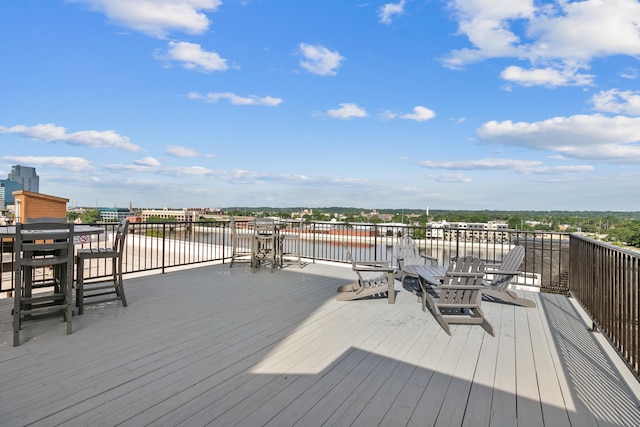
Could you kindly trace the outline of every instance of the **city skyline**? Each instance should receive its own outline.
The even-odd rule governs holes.
[[[367,209],[631,211],[637,211],[640,197],[640,91],[638,87],[640,44],[640,3],[634,0],[579,1],[407,0],[351,3],[342,1],[176,0],[140,1],[75,0],[25,0],[0,4],[0,52],[6,63],[1,69],[0,171],[17,164],[37,168],[41,192],[70,199],[69,206],[229,207],[236,206],[310,207],[351,206]]]

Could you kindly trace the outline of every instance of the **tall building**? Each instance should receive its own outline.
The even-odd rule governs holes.
[[[135,216],[135,212],[131,208],[117,208],[97,208],[100,214],[100,220],[107,222],[117,222],[128,217]]]
[[[35,168],[18,165],[13,165],[11,171],[8,175],[8,179],[0,180],[0,187],[2,188],[4,193],[0,189],[0,195],[2,198],[0,201],[0,209],[5,210],[7,205],[12,205],[15,203],[13,193],[15,191],[23,190],[32,192],[39,193],[39,177],[36,173]]]
[[[18,165],[13,165],[11,171],[8,176],[8,180],[18,182],[22,185],[22,190],[37,193],[39,193],[39,178],[34,167],[30,167]]]

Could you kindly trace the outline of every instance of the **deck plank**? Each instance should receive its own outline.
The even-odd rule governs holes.
[[[494,385],[491,410],[491,426],[513,426],[517,425],[516,399],[517,394],[516,383],[516,361],[514,319],[514,306],[505,304],[501,304],[501,315],[496,336],[499,348],[497,353]]]
[[[465,326],[469,330],[469,334],[466,340],[455,370],[453,374],[453,378],[448,388],[444,399],[441,405],[435,426],[461,426],[465,418],[465,411],[460,410],[461,407],[466,407],[469,399],[475,371],[478,364],[478,355],[484,339],[494,339],[486,333],[476,333],[477,331],[472,331],[471,328],[481,328],[481,325]]]
[[[414,426],[430,424],[437,419],[442,403],[453,378],[453,375],[457,366],[471,330],[470,326],[455,325],[451,329],[452,335],[446,343],[441,357],[433,368],[434,372],[425,387],[408,423],[408,425]]]
[[[493,396],[493,392],[496,375],[496,368],[500,341],[498,327],[501,321],[502,309],[502,305],[483,302],[482,306],[487,319],[494,327],[497,337],[492,337],[486,334],[483,337],[482,343],[477,354],[477,360],[462,425],[465,426],[489,426],[491,422],[491,412]]]
[[[0,299],[0,425],[12,426],[34,424],[149,425],[393,425],[640,425],[638,402],[566,296],[519,292],[538,303],[535,309],[483,301],[482,308],[497,334],[492,338],[478,325],[455,325],[449,337],[408,291],[399,286],[395,305],[383,299],[336,302],[335,288],[354,279],[352,269],[330,264],[311,264],[301,268],[253,271],[247,266],[214,265],[125,279],[129,308],[115,303],[87,307],[84,315],[74,317],[74,334],[66,336],[63,322],[56,318],[25,323],[19,347],[12,347],[11,299]]]
[[[534,427],[544,425],[544,421],[540,401],[540,394],[536,376],[536,370],[531,368],[535,365],[533,343],[531,332],[531,327],[527,313],[530,309],[523,307],[514,307],[515,337],[516,388],[517,391],[516,402],[517,417],[519,426],[530,426]]]
[[[375,324],[367,325],[347,342],[346,346],[360,348],[363,353],[369,348],[369,354],[375,354],[379,352],[385,352],[384,346],[397,345],[396,351],[402,355],[403,348],[412,346],[411,331],[406,328],[399,328],[393,324],[401,324],[409,313],[398,313],[397,317],[393,316],[395,310],[380,305],[378,309],[382,311],[389,310],[386,324]],[[263,407],[245,420],[248,425],[259,422],[260,420],[269,419],[272,425],[280,425],[285,420],[300,418],[299,412],[313,404],[313,399],[305,401],[297,398],[305,396],[308,400],[307,391],[312,397],[317,381],[323,381],[309,376],[305,376],[290,385],[280,394],[275,396],[269,406],[273,413],[265,412]],[[323,377],[327,376],[331,382],[342,379],[333,372],[337,365],[323,370],[319,375]],[[381,380],[385,368],[379,364],[370,374]],[[333,360],[340,360],[343,356],[345,351],[336,349],[335,355],[328,354]],[[382,359],[391,365],[398,362],[388,358]],[[364,338],[375,338],[375,343],[371,340],[367,343],[360,341]],[[308,361],[313,365],[315,363],[311,357]],[[325,342],[322,346],[329,346],[329,342]],[[371,303],[366,300],[358,303]],[[368,402],[374,401],[375,395]],[[321,363],[326,366],[326,361]],[[335,341],[334,337],[330,341]]]
[[[561,371],[557,370],[555,362],[557,357],[553,343],[548,340],[543,313],[540,309],[525,312],[529,321],[531,338],[533,343],[532,349],[533,353],[534,363],[544,423],[546,425],[562,427],[571,425],[567,408],[564,401],[563,388],[562,384],[565,380],[564,375]],[[538,307],[541,307],[541,297],[536,300]]]

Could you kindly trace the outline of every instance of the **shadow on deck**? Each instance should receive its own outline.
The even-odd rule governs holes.
[[[414,296],[398,285],[396,304],[390,306],[385,299],[343,302],[335,301],[335,288],[355,279],[350,267],[311,263],[303,268],[288,268],[271,273],[242,266],[215,265],[126,279],[128,308],[113,303],[87,308],[84,315],[74,317],[74,334],[67,336],[60,318],[25,323],[20,347],[11,347],[11,300],[0,300],[0,424],[9,426],[34,424],[151,425],[436,425],[640,425],[640,412],[633,382],[629,386],[570,300],[562,295],[521,293],[537,302],[537,309],[487,302],[482,307],[496,331],[495,339],[476,326],[455,325],[449,337],[428,313],[423,313]]]

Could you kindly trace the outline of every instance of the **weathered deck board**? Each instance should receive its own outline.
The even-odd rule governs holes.
[[[559,295],[527,294],[538,305],[537,309],[487,302],[482,306],[497,335],[492,338],[480,326],[455,325],[450,337],[398,282],[396,304],[390,306],[385,299],[335,302],[335,288],[356,278],[348,267],[313,263],[302,268],[252,272],[248,266],[215,265],[126,279],[128,308],[115,303],[87,307],[84,315],[73,317],[74,334],[67,336],[60,318],[25,323],[19,347],[12,347],[11,300],[0,300],[0,426],[76,424],[81,425],[330,425],[640,425],[637,397],[632,394],[569,300]]]
[[[564,374],[561,370],[557,370],[554,361],[557,361],[556,350],[548,340],[548,329],[543,311],[539,309],[525,312],[530,324],[529,330],[531,337],[533,355],[538,389],[543,403],[541,404],[543,415],[544,425],[553,426],[570,426],[568,410],[564,402],[562,386],[566,381]],[[541,308],[541,299],[537,299],[536,304]]]
[[[537,382],[536,370],[531,368],[535,366],[533,343],[528,315],[524,315],[514,315],[515,354],[516,384],[516,406],[518,417],[527,421],[529,425],[534,426],[544,425],[542,409],[540,403],[540,393]]]

